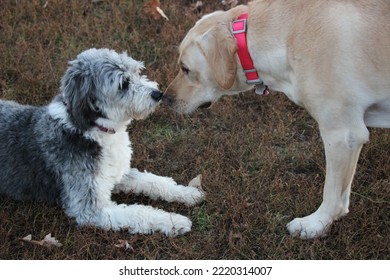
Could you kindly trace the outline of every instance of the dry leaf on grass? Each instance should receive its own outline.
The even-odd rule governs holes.
[[[238,0],[223,0],[221,1],[222,5],[227,6],[229,7],[227,8],[232,8],[237,6],[238,4]]]
[[[146,14],[151,16],[156,20],[161,18],[162,17],[166,19],[166,20],[170,20],[169,19],[165,14],[164,12],[160,7],[160,1],[158,0],[150,0],[150,1],[144,4],[144,10]]]
[[[132,246],[129,244],[127,240],[125,240],[119,239],[118,242],[118,244],[113,245],[117,248],[121,248],[125,249],[125,251],[129,250],[133,251],[134,250]]]
[[[197,176],[188,183],[189,186],[195,187],[199,189],[202,189],[201,183],[202,177],[202,175],[200,174]]]
[[[34,240],[32,240],[32,235],[27,235],[27,236],[20,239],[22,241],[36,245],[43,246],[48,248],[55,247],[61,247],[62,245],[60,242],[50,235],[52,234],[50,233],[44,237],[45,238],[40,241]]]
[[[197,1],[195,5],[193,10],[198,11],[196,12],[201,13],[203,8],[203,2],[201,1]]]

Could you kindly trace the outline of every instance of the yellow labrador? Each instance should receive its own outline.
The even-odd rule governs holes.
[[[246,22],[246,33],[247,47],[260,79],[264,84],[276,91],[284,92],[292,101],[306,109],[318,123],[325,148],[326,160],[326,176],[322,204],[314,213],[302,218],[296,218],[286,226],[291,234],[305,239],[318,237],[324,234],[333,221],[348,213],[351,184],[362,145],[370,139],[367,127],[390,128],[390,2],[386,0],[328,0],[297,0],[293,1],[275,0],[254,1],[247,6],[239,6],[225,12],[220,11],[204,16],[188,33],[180,45],[180,61],[181,71],[165,91],[164,102],[180,113],[190,113],[199,107],[208,106],[222,96],[234,94],[252,89],[255,85],[248,82],[237,53],[237,43],[232,31],[232,22],[248,11],[249,16]]]

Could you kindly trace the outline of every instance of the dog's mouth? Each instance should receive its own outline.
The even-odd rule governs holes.
[[[197,108],[201,109],[207,109],[211,107],[212,103],[213,102],[208,102],[204,103]]]

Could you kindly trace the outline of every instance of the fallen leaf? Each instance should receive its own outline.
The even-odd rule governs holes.
[[[169,19],[165,14],[163,10],[159,7],[156,7],[157,12],[164,18],[168,21],[169,21]]]
[[[199,175],[192,179],[188,184],[190,186],[195,187],[199,189],[202,189],[201,184],[202,176],[200,173]]]
[[[23,241],[27,241],[28,242],[32,240],[32,235],[30,234],[20,239]]]
[[[144,10],[146,14],[151,16],[156,20],[161,18],[162,17],[166,19],[166,20],[170,20],[169,19],[161,8],[160,5],[160,1],[158,0],[150,0],[150,1],[144,4]]]
[[[202,11],[203,6],[203,2],[201,1],[197,1],[195,5],[193,10],[199,13],[203,12]]]
[[[229,7],[227,8],[232,8],[238,5],[238,0],[223,0],[221,1],[222,5],[227,6]]]
[[[63,245],[60,242],[53,237],[51,237],[51,233],[49,233],[49,234],[45,236],[45,238],[41,241],[43,246],[48,247],[54,246],[56,247],[60,247]]]
[[[34,240],[32,240],[32,236],[31,234],[24,237],[19,240],[36,245],[43,246],[48,248],[55,247],[61,247],[62,245],[60,242],[50,235],[52,234],[50,233],[44,237],[45,238],[40,241]]]
[[[113,245],[117,248],[124,248],[126,252],[128,250],[134,251],[132,250],[134,250],[130,244],[129,244],[127,240],[123,240],[119,239],[118,242],[120,243]]]

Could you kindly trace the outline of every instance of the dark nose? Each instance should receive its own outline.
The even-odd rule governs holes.
[[[172,106],[174,102],[174,101],[173,97],[169,95],[166,92],[162,98],[163,103],[168,106]]]
[[[151,95],[152,99],[156,101],[157,102],[158,102],[162,99],[163,93],[159,91],[155,90],[157,91],[152,91]]]

